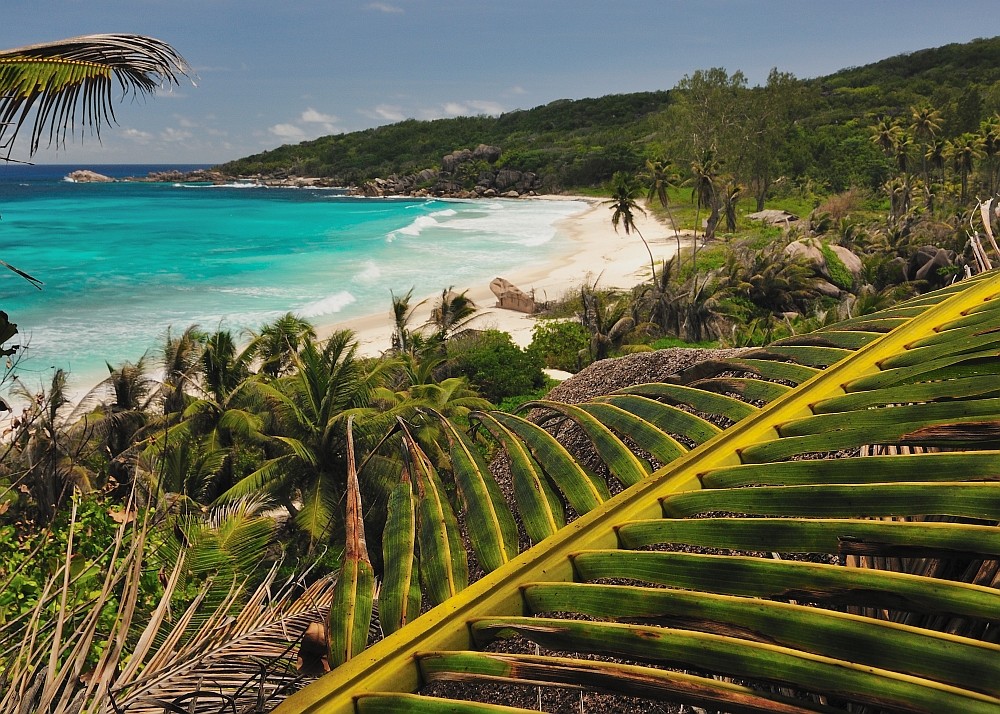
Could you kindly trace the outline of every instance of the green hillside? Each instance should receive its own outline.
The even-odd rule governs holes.
[[[443,154],[481,144],[496,145],[504,151],[498,167],[541,174],[545,190],[602,186],[617,170],[638,171],[647,158],[670,157],[683,171],[707,149],[691,139],[693,124],[703,123],[718,157],[735,174],[740,163],[753,161],[751,149],[768,153],[769,174],[788,176],[836,191],[853,185],[875,188],[891,174],[892,164],[869,140],[871,127],[880,117],[907,117],[913,106],[929,105],[941,113],[940,135],[950,137],[977,130],[981,122],[1000,110],[1000,37],[912,52],[819,78],[801,79],[775,72],[775,86],[751,87],[739,71],[709,70],[696,72],[669,91],[656,91],[574,100],[567,99],[494,117],[482,116],[424,121],[410,120],[358,132],[335,135],[286,146],[224,164],[220,169],[232,175],[300,175],[332,178],[345,185],[394,174],[405,174],[439,166]],[[748,138],[718,136],[712,126],[723,99],[744,130],[758,124],[774,133],[766,143],[748,148]]]

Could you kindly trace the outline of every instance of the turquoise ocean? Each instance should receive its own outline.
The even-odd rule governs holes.
[[[63,178],[78,166],[26,166],[0,165],[0,258],[44,282],[40,291],[10,271],[0,269],[0,306],[19,327],[21,340],[28,345],[17,372],[30,388],[46,383],[55,367],[70,371],[73,391],[85,391],[107,375],[106,362],[115,365],[157,353],[169,328],[176,334],[195,323],[205,330],[230,329],[237,335],[291,311],[321,326],[364,315],[390,312],[390,290],[399,295],[412,288],[420,298],[450,286],[460,290],[484,284],[515,269],[547,262],[567,246],[557,231],[557,222],[583,209],[582,203],[535,200],[424,200],[355,198],[335,189],[264,188],[255,186],[125,182],[76,184]],[[112,177],[144,176],[150,171],[184,166],[87,166]]]

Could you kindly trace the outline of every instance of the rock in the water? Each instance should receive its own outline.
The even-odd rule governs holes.
[[[81,169],[72,172],[66,176],[66,179],[73,182],[87,183],[94,182],[113,182],[114,179],[90,170]]]

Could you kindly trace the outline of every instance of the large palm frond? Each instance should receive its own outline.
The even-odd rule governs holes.
[[[181,77],[189,75],[191,69],[178,52],[168,44],[154,38],[127,34],[86,35],[85,36],[0,51],[0,148],[6,148],[8,159],[15,138],[25,124],[32,122],[29,155],[35,154],[46,134],[49,144],[62,145],[79,123],[82,132],[87,127],[99,136],[102,125],[115,123],[113,92],[116,80],[123,97],[151,95],[159,86],[178,84]]]
[[[406,582],[423,581],[429,601],[448,603],[404,627],[279,708],[279,712],[388,711],[498,711],[487,705],[391,694],[426,684],[425,695],[480,695],[484,681],[575,688],[732,711],[978,711],[1000,710],[997,571],[1000,542],[997,474],[1000,415],[997,350],[1000,346],[1000,290],[993,272],[894,307],[723,360],[695,365],[663,384],[639,385],[577,404],[534,402],[535,421],[495,411],[470,415],[505,453],[517,512],[530,539],[545,542],[512,560],[506,499],[456,431],[450,460],[455,498],[441,484],[448,478],[410,443],[417,489],[404,482],[386,530],[386,612],[410,613]],[[584,434],[593,455],[585,461],[546,432],[563,420]],[[497,652],[498,641],[521,637],[550,652],[546,657]],[[466,558],[490,573],[466,586]],[[411,569],[389,582],[392,556]],[[461,549],[460,527],[472,548]],[[458,693],[447,682],[467,683]]]

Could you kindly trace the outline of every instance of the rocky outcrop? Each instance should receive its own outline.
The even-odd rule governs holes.
[[[753,213],[747,214],[747,219],[756,220],[771,225],[787,226],[794,222],[799,221],[799,217],[785,210],[773,209],[766,209]]]
[[[953,251],[939,248],[935,246],[928,245],[921,247],[911,256],[904,269],[904,274],[907,280],[916,281],[927,281],[931,287],[939,287],[944,286],[958,269],[955,262],[958,255]]]
[[[490,288],[497,299],[496,307],[532,314],[535,312],[535,299],[506,279],[497,277],[490,284]]]
[[[73,182],[82,183],[99,183],[114,182],[112,178],[90,170],[76,170],[67,175],[66,179]]]
[[[495,164],[501,159],[502,151],[499,147],[481,144],[474,149],[463,148],[442,156],[440,169],[428,168],[412,174],[373,179],[351,191],[355,194],[372,197],[393,196],[479,198],[491,198],[495,197],[516,198],[527,195],[536,195],[542,184],[541,179],[537,174],[506,168],[497,168]]]
[[[812,267],[817,279],[816,285],[821,293],[836,298],[840,293],[840,289],[836,288],[837,279],[824,252],[824,248],[832,252],[848,271],[855,284],[859,281],[863,267],[861,259],[845,247],[837,245],[824,245],[816,238],[807,238],[791,242],[785,248],[785,252],[791,257],[801,259]],[[840,285],[846,285],[843,280]]]

